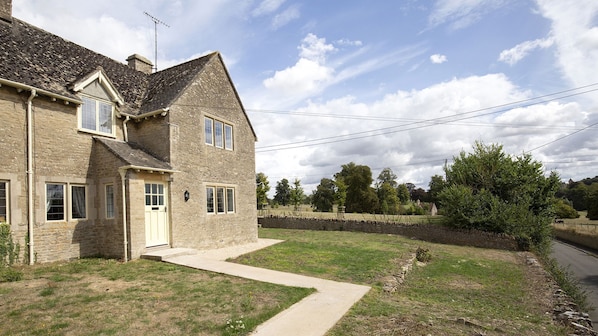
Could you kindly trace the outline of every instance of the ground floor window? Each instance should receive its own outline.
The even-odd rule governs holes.
[[[51,221],[65,220],[65,184],[46,184],[46,220]]]
[[[235,189],[230,187],[216,186],[207,186],[206,189],[206,205],[207,213],[211,214],[216,213],[220,214],[233,213],[235,212]]]
[[[109,185],[105,185],[105,200],[106,210],[105,215],[107,219],[109,219],[114,218],[115,214],[114,199],[114,186],[111,184],[107,184]]]
[[[72,185],[71,188],[71,219],[83,219],[87,218],[86,209],[86,186],[76,186]]]
[[[87,219],[87,186],[83,185],[71,185],[64,183],[46,183],[46,221],[65,221],[69,219]],[[67,218],[67,214],[70,214],[70,218]],[[71,201],[67,203],[67,199]]]
[[[0,181],[0,223],[7,222],[8,222],[8,198],[8,182],[2,181]]]

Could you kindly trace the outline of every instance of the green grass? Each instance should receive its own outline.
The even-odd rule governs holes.
[[[154,261],[138,260],[123,264],[113,260],[95,259],[84,259],[80,261],[23,267],[24,281],[9,283],[0,283],[0,293],[2,302],[0,335],[53,335],[74,334],[97,335],[130,335],[145,334],[178,335],[182,334],[225,335],[231,334],[227,327],[227,320],[242,320],[247,332],[311,293],[311,289],[287,287],[232,277]]]
[[[372,290],[330,331],[329,335],[460,335],[480,333],[486,335],[567,335],[562,328],[553,324],[535,290],[545,284],[545,278],[540,277],[537,282],[532,281],[522,257],[513,252],[426,243],[397,236],[348,232],[312,231],[273,229],[260,229],[260,237],[287,240],[270,248],[240,257],[236,261],[241,263],[335,280],[372,286]],[[429,249],[432,259],[425,265],[415,265],[396,292],[385,292],[382,287],[390,277],[399,273],[401,266],[419,247]]]

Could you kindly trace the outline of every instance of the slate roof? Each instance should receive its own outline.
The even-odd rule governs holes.
[[[216,53],[211,54],[156,73],[146,74],[127,65],[95,52],[17,19],[13,18],[12,24],[0,22],[0,78],[24,84],[75,100],[80,100],[70,89],[75,83],[101,67],[125,101],[122,112],[135,115],[168,107],[183,89]]]
[[[133,144],[122,141],[109,139],[100,137],[94,137],[94,140],[105,146],[109,151],[128,165],[139,167],[143,167],[151,169],[173,171],[172,167],[169,164],[154,157],[143,150],[137,147]]]

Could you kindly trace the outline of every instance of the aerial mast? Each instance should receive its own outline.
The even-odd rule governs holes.
[[[154,71],[157,71],[158,67],[157,66],[157,55],[158,51],[157,38],[157,28],[158,24],[162,24],[166,27],[170,27],[169,25],[157,18],[153,16],[146,12],[143,13],[148,16],[154,23],[155,33],[155,54],[154,67]]]

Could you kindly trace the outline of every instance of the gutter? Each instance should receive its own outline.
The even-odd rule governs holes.
[[[28,244],[29,252],[29,264],[33,265],[35,260],[34,255],[34,239],[33,235],[34,217],[33,187],[33,181],[34,177],[33,168],[33,144],[32,105],[32,101],[37,95],[35,89],[31,89],[31,94],[27,101],[27,175],[28,191],[27,189],[28,197],[28,232],[29,240]]]
[[[57,99],[64,100],[66,104],[73,103],[79,105],[83,102],[80,100],[68,97],[53,93],[49,91],[41,89],[28,85],[8,80],[0,78],[0,86],[4,85],[16,88],[22,90],[31,91],[35,91],[37,95],[42,95],[47,96],[53,99]]]
[[[132,115],[131,117],[136,120],[140,120],[146,118],[156,116],[158,115],[165,116],[167,115],[170,109],[170,107],[167,107],[148,112],[138,115]]]
[[[125,184],[126,180],[127,167],[118,167],[118,171],[121,177],[121,191],[122,205],[122,209],[121,214],[122,212],[123,232],[123,242],[124,248],[123,261],[126,262],[128,261],[128,245],[127,226],[126,195],[125,196],[126,190]]]

